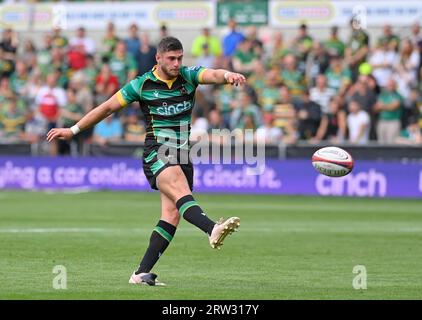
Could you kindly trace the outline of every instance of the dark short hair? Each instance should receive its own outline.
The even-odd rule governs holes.
[[[157,48],[159,53],[164,53],[170,51],[184,50],[182,44],[177,38],[168,36],[170,37],[164,37],[159,43]]]

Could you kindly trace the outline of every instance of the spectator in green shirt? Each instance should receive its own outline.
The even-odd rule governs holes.
[[[367,56],[369,52],[369,37],[367,33],[363,30],[361,24],[356,18],[351,18],[350,24],[352,31],[351,35],[347,44],[345,51],[345,58],[348,65],[352,73],[352,78],[354,82],[359,74],[359,68],[360,64],[366,61]]]
[[[300,72],[297,68],[296,59],[294,55],[290,54],[283,59],[283,66],[282,70],[280,74],[282,83],[286,85],[289,91],[293,98],[301,98],[307,87],[306,78],[305,80],[304,74]]]
[[[390,144],[394,143],[400,134],[401,126],[402,104],[402,98],[396,90],[396,83],[394,79],[390,78],[384,90],[382,90],[374,107],[374,111],[379,114],[379,118],[377,126],[377,134],[378,142],[382,144]]]
[[[326,70],[325,75],[327,79],[327,83],[328,87],[334,89],[339,96],[344,96],[348,88],[352,81],[351,72],[349,68],[344,66],[341,57],[337,56],[332,56],[329,68]]]
[[[109,63],[112,73],[117,76],[119,82],[119,86],[123,86],[127,82],[135,78],[137,74],[137,66],[136,62],[131,54],[126,51],[126,45],[124,41],[118,41],[116,48],[111,57]]]
[[[24,125],[26,121],[26,113],[24,109],[18,107],[18,99],[14,96],[4,101],[2,109],[0,112],[0,127],[1,135],[8,140],[21,140],[23,137],[24,129]]]
[[[345,46],[344,42],[339,39],[338,34],[338,27],[334,25],[331,29],[330,38],[324,42],[324,46],[330,56],[339,56],[343,58],[344,56]]]
[[[61,28],[59,27],[55,27],[53,30],[52,39],[52,43],[53,47],[63,48],[67,47],[67,46],[69,42],[67,37],[61,34]]]
[[[258,100],[260,104],[265,111],[273,111],[275,105],[280,99],[279,87],[280,81],[277,69],[273,69],[268,71],[265,77],[265,84],[262,90],[258,94]]]
[[[119,40],[119,39],[115,32],[115,26],[113,22],[109,22],[107,25],[106,33],[103,39],[102,40],[102,56],[108,58],[110,58],[115,50],[116,47]]]
[[[272,47],[271,54],[268,58],[269,60],[269,64],[272,66],[280,66],[284,57],[290,53],[292,53],[291,49],[287,46],[284,42],[283,34],[280,32],[276,32],[273,37],[273,43]]]
[[[400,39],[397,35],[393,34],[392,30],[391,25],[387,24],[383,26],[383,33],[381,37],[379,37],[378,42],[384,43],[385,41],[388,45],[388,48],[397,52],[399,48],[400,44]]]
[[[258,57],[252,50],[252,42],[248,39],[244,39],[238,46],[234,54],[232,59],[233,67],[235,71],[243,74],[248,77],[253,72],[256,67],[256,64],[259,62]]]
[[[293,39],[293,43],[292,44],[299,63],[305,62],[310,51],[312,47],[313,41],[312,37],[308,34],[308,30],[307,25],[304,23],[299,26],[298,35]]]
[[[29,79],[29,75],[26,66],[25,62],[22,60],[17,60],[15,70],[12,74],[10,78],[10,80],[11,86],[14,92],[20,96],[23,96],[24,94],[25,87]]]

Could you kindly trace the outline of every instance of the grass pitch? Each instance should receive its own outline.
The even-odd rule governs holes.
[[[186,222],[182,221],[171,244],[154,269],[161,281],[167,283],[166,288],[128,285],[128,279],[145,251],[152,230],[159,218],[160,202],[158,193],[104,192],[73,194],[1,191],[0,196],[0,299],[269,299],[422,299],[422,202],[417,200],[349,199],[343,198],[219,195],[196,194],[196,198],[203,209],[213,219],[235,215],[241,218],[240,231],[227,238],[221,251],[210,249],[206,235]],[[367,290],[355,290],[352,285],[354,277],[353,268],[357,265],[365,266],[367,274]],[[52,269],[57,265],[64,265],[67,271],[67,290],[53,289],[54,274]]]

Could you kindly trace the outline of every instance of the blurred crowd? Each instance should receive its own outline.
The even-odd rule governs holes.
[[[220,86],[199,86],[192,121],[192,141],[212,134],[214,129],[236,130],[246,141],[257,142],[293,144],[299,141],[365,144],[372,140],[382,144],[422,144],[422,31],[416,22],[396,35],[391,25],[384,25],[381,36],[374,40],[351,19],[349,32],[340,34],[339,29],[333,26],[327,39],[318,39],[309,32],[306,24],[301,24],[287,42],[284,31],[275,31],[270,40],[261,39],[257,28],[252,26],[241,31],[232,19],[228,25],[228,32],[219,37],[205,27],[192,42],[192,48],[185,48],[186,55],[192,54],[193,64],[211,68],[224,68],[245,74],[248,80],[247,87]],[[45,33],[40,44],[28,39],[23,39],[11,29],[4,29],[0,44],[0,141],[27,141],[34,145],[41,154],[83,154],[83,146],[92,143],[106,145],[111,141],[142,142],[145,136],[145,125],[143,116],[136,105],[130,105],[117,114],[108,118],[90,130],[85,131],[70,142],[61,141],[55,144],[43,144],[48,129],[57,126],[71,127],[87,112],[109,98],[125,83],[151,69],[155,65],[156,44],[160,38],[170,34],[165,24],[161,27],[159,37],[151,41],[148,32],[141,32],[135,23],[130,26],[125,37],[117,37],[114,23],[109,23],[99,45],[87,33],[83,26],[78,28],[72,37],[66,37],[59,28]]]

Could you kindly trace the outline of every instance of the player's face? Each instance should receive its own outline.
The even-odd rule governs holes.
[[[171,51],[163,53],[158,53],[157,56],[157,62],[159,66],[165,75],[170,78],[173,78],[178,76],[180,68],[182,64],[183,55],[183,51],[182,50],[179,50],[175,51]]]

